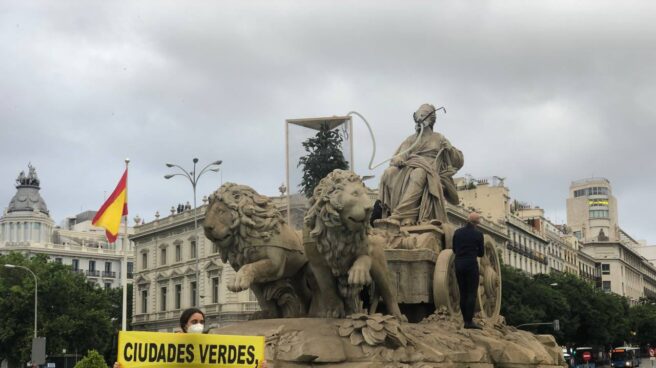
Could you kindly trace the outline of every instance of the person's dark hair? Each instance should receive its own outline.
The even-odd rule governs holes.
[[[186,327],[187,324],[192,315],[196,313],[200,313],[205,319],[205,315],[200,309],[192,307],[187,309],[183,311],[180,317],[180,326],[183,331],[183,332],[187,332]]]
[[[380,199],[377,199],[374,204],[372,212],[370,218],[370,223],[373,228],[374,225],[374,221],[382,218],[383,212],[382,203]]]

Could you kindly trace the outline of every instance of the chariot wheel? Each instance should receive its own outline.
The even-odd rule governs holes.
[[[479,259],[479,285],[476,302],[476,311],[480,311],[482,318],[488,319],[497,317],[500,313],[502,292],[501,267],[498,255],[493,242],[489,236],[485,235],[484,240],[485,253],[483,257]]]
[[[460,297],[458,284],[456,279],[455,266],[455,255],[451,249],[444,249],[439,253],[435,267],[433,281],[433,295],[435,307],[445,306],[450,314],[453,315],[460,313],[460,307],[459,303]]]

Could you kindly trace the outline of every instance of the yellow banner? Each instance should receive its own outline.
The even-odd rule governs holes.
[[[153,368],[157,367],[178,368],[233,367],[248,367],[252,368],[261,367],[264,359],[264,347],[265,341],[263,336],[244,336],[201,334],[175,333],[144,332],[139,331],[119,331],[118,360],[122,368]]]
[[[609,201],[606,199],[591,199],[593,200],[589,200],[589,206],[607,206],[609,205]]]

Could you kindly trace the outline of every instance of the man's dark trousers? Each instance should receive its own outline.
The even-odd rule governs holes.
[[[476,296],[479,284],[479,271],[476,257],[468,257],[464,258],[455,258],[455,271],[460,293],[460,307],[463,315],[463,319],[466,324],[472,322],[475,308]]]

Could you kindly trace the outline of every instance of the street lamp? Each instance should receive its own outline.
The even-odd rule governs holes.
[[[196,190],[198,181],[203,174],[209,171],[217,172],[221,169],[218,166],[222,164],[222,160],[218,160],[211,163],[202,168],[197,174],[196,166],[198,162],[198,158],[193,158],[193,170],[188,172],[179,165],[168,163],[164,164],[169,168],[175,168],[179,169],[180,173],[168,174],[163,177],[166,179],[170,179],[176,176],[182,176],[187,178],[191,184],[193,189],[194,215],[194,235],[196,243],[196,296],[195,300],[196,306],[200,306],[199,297],[200,282],[199,267],[199,244],[197,236],[197,230],[198,226],[197,219],[197,211]]]
[[[17,265],[9,264],[7,264],[3,265],[7,268],[18,268],[26,270],[30,272],[34,278],[35,282],[34,301],[34,338],[38,337],[37,336],[37,305],[38,298],[37,300],[38,281],[37,277],[33,271],[26,267]]]

